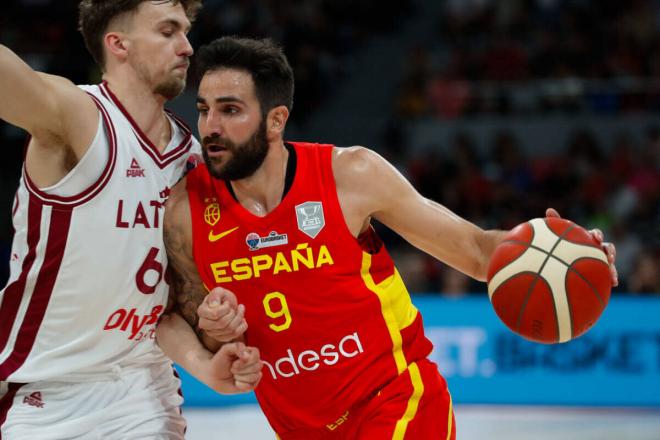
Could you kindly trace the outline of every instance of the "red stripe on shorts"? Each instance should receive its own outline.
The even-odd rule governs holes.
[[[11,407],[12,407],[13,401],[17,392],[24,384],[10,383],[8,385],[8,392],[4,396],[0,397],[0,439],[2,439],[2,427],[5,422],[7,418],[7,415]]]

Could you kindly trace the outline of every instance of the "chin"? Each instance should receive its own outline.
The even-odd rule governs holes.
[[[175,98],[181,94],[185,88],[186,83],[185,79],[174,78],[155,86],[154,92],[161,95],[169,100]]]
[[[209,173],[213,178],[221,180],[226,180],[226,175],[225,175],[223,167],[219,166],[207,166]]]

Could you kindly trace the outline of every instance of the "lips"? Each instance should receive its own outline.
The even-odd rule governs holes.
[[[208,151],[211,152],[216,153],[227,150],[227,148],[223,146],[215,144],[211,144],[207,146]]]
[[[223,145],[215,143],[209,143],[204,145],[205,150],[208,157],[212,159],[216,159],[221,157],[229,151],[229,148]]]
[[[179,69],[188,70],[190,62],[185,62],[183,63],[177,64],[174,69]]]

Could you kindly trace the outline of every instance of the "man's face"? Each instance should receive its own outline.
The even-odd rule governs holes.
[[[185,87],[189,60],[193,50],[187,38],[187,34],[191,25],[181,4],[174,5],[170,2],[156,2],[146,1],[141,3],[133,16],[127,18],[126,44],[129,44],[128,60],[143,81],[149,85],[154,93],[161,95],[167,99],[171,99],[179,95]]]
[[[254,83],[250,74],[245,71],[232,69],[223,69],[206,72],[200,83],[197,101],[198,116],[198,128],[206,164],[212,176],[226,180],[238,180],[251,176],[262,164],[268,152],[269,146],[265,119],[261,113],[260,105],[255,93]]]

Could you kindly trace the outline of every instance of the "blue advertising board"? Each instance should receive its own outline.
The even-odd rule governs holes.
[[[435,347],[431,357],[440,367],[442,374],[447,378],[455,403],[574,405],[603,406],[660,406],[660,298],[613,297],[602,317],[592,329],[581,337],[564,344],[546,345],[529,342],[509,331],[497,318],[486,296],[449,299],[428,295],[414,296],[413,301],[423,315],[427,335],[432,341]],[[207,406],[232,405],[255,402],[254,394],[221,397],[182,372],[184,397],[188,406]]]

